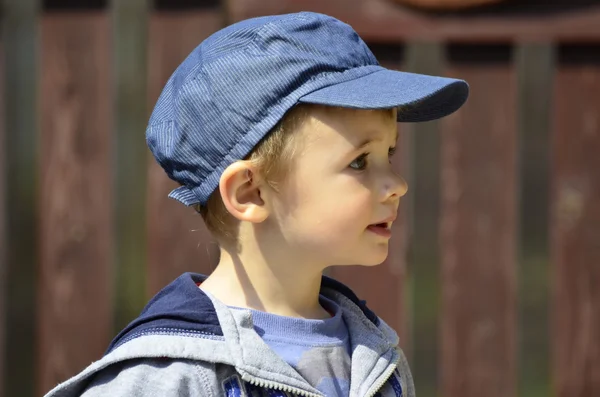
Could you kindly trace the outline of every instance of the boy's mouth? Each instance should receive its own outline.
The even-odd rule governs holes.
[[[376,227],[390,229],[391,227],[391,222],[382,222],[384,223],[380,223],[369,225],[369,227]]]
[[[367,227],[368,230],[376,234],[387,238],[391,237],[391,228],[392,224],[396,217],[397,216],[392,216],[380,222],[372,224]]]
[[[391,231],[390,227],[391,225],[387,223],[378,223],[380,224],[375,224],[367,226],[367,230],[373,233],[386,238],[390,238],[391,236]]]
[[[384,219],[379,222],[369,225],[369,227],[377,227],[391,229],[391,227],[397,216],[395,213],[394,215],[387,217],[389,218]]]

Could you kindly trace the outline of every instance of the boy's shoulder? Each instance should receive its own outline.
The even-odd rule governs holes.
[[[113,395],[118,396],[124,395],[136,397],[156,395],[173,396],[205,396],[218,395],[211,392],[218,386],[214,383],[215,374],[215,364],[208,361],[173,357],[152,357],[151,353],[145,357],[140,353],[136,355],[121,351],[116,351],[94,362],[78,374],[58,385],[44,396],[47,397],[73,397],[77,396],[92,397]],[[141,339],[136,344],[148,342]],[[133,350],[128,346],[124,350]]]
[[[85,390],[80,394],[84,397],[96,397],[112,395],[123,395],[136,397],[156,395],[167,396],[206,396],[215,395],[214,364],[207,362],[168,358],[139,358],[115,363],[94,374],[86,383]]]

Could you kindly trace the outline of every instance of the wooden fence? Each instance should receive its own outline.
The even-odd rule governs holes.
[[[146,0],[82,1],[5,0],[1,13],[0,60],[0,158],[0,219],[0,396],[39,396],[101,356],[115,332],[135,317],[150,296],[183,271],[209,272],[218,257],[198,216],[165,196],[173,185],[148,155],[143,136],[149,112],[171,72],[200,41],[227,23],[252,16],[307,10],[329,13],[355,26],[385,65],[406,70],[465,78],[471,84],[471,99],[461,111],[440,122],[400,126],[403,152],[395,166],[408,177],[410,189],[386,264],[376,268],[333,268],[331,274],[352,286],[401,336],[401,342],[409,357],[420,397],[600,396],[600,7],[591,1],[550,2],[545,5],[502,5],[463,14],[421,14],[401,7],[389,0],[299,0],[157,1],[154,8]]]

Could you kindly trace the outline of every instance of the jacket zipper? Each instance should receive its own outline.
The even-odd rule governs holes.
[[[252,377],[244,373],[242,375],[242,379],[247,382],[257,387],[278,390],[294,394],[299,396],[314,397],[325,397],[322,395],[309,392],[296,388],[289,386]]]
[[[245,373],[241,375],[243,380],[257,387],[278,390],[295,394],[299,396],[314,397],[323,397],[322,395],[309,392],[296,388],[278,383],[267,381],[259,378],[255,378]],[[373,397],[388,381],[397,367],[400,360],[400,356],[391,364],[388,367],[384,373],[375,384],[372,385],[369,392],[363,397]]]
[[[388,367],[384,373],[377,382],[373,384],[365,396],[366,397],[373,397],[388,381],[397,367],[400,360],[400,356],[398,356],[396,360],[391,364]]]

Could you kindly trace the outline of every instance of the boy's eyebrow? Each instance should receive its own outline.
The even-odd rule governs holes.
[[[375,141],[375,140],[371,138],[367,138],[362,141],[361,141],[359,145],[356,146],[356,150],[359,150],[364,148],[370,144],[371,143]],[[396,127],[395,133],[395,137],[394,142],[397,142],[399,137],[399,132],[397,128]]]

